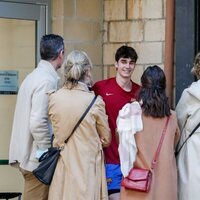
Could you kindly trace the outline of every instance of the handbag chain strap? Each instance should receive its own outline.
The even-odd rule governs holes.
[[[69,139],[75,131],[85,117],[94,103],[97,97],[96,94],[93,99],[85,111],[82,115],[81,117],[74,127],[70,135],[64,142],[66,144],[67,143]]]
[[[157,162],[158,157],[160,153],[161,147],[164,140],[165,135],[167,128],[169,120],[170,117],[167,117],[167,122],[166,120],[165,126],[162,133],[158,146],[153,159],[151,165],[151,169],[153,170]]]

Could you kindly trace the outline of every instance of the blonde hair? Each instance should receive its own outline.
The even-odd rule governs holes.
[[[90,59],[86,53],[83,51],[75,50],[71,52],[70,52],[67,57],[63,64],[64,68],[65,82],[65,84],[70,85],[73,87],[76,85],[77,85],[78,81],[84,82],[84,76],[87,70],[92,68],[92,64]]]
[[[194,61],[193,67],[191,71],[191,73],[197,77],[197,79],[200,79],[200,52],[196,54]]]

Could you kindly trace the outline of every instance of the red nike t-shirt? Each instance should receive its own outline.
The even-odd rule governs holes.
[[[96,95],[98,95],[102,96],[106,106],[106,112],[108,116],[108,120],[112,135],[112,140],[110,145],[106,148],[104,148],[105,159],[107,164],[120,164],[118,149],[118,142],[117,144],[115,129],[116,131],[116,121],[119,111],[126,103],[130,103],[132,99],[138,98],[137,97],[138,92],[140,88],[140,86],[139,85],[133,82],[132,83],[132,90],[129,92],[127,92],[120,87],[117,83],[115,78],[110,78],[105,80],[99,81],[95,83],[92,89],[93,89]]]

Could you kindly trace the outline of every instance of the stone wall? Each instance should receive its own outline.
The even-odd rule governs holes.
[[[102,79],[103,75],[102,64],[102,40],[103,8],[103,0],[52,0],[52,32],[62,35],[64,37],[66,45],[66,54],[75,49],[84,51],[88,54],[92,61],[94,66],[93,70],[94,80]]]
[[[103,47],[103,54],[104,74],[104,78],[114,76],[116,71],[114,67],[114,55],[117,48],[124,44],[131,46],[137,51],[138,55],[138,59],[136,68],[133,76],[133,80],[140,83],[140,77],[144,70],[146,66],[157,64],[163,68],[164,59],[165,25],[165,0],[104,0],[104,24]]]
[[[93,76],[94,74],[94,81],[110,77],[115,75],[116,71],[114,67],[114,55],[117,48],[124,44],[129,45],[135,48],[139,56],[133,78],[138,83],[140,83],[140,78],[145,68],[150,65],[156,64],[164,68],[164,63],[165,27],[165,8],[166,0],[52,0],[52,29],[53,33],[61,34],[65,38],[66,46],[66,52],[77,49],[86,51],[91,58],[94,65]]]

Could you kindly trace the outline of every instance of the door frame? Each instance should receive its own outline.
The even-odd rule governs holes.
[[[196,36],[196,10],[195,12],[196,4],[196,0],[176,0],[176,6],[175,27],[175,47],[176,51],[175,55],[176,69],[175,77],[176,81],[175,86],[176,84],[176,103],[178,102],[184,89],[188,87],[194,80],[195,78],[190,72],[193,65],[193,62],[196,51],[196,44],[197,40]]]
[[[16,19],[23,20],[31,20],[35,21],[36,25],[36,38],[35,59],[35,63],[38,63],[40,59],[40,49],[39,51],[40,43],[40,39],[42,35],[47,34],[51,32],[51,7],[50,0],[29,0],[27,3],[27,0],[1,0],[0,3],[0,18]],[[6,165],[8,164],[8,160],[0,160],[0,165]]]
[[[28,2],[25,0],[4,0],[0,1],[0,18],[6,18],[28,20],[35,20],[36,24],[36,48],[35,57],[36,63],[39,62],[40,58],[39,47],[40,39],[42,35],[47,34],[51,32],[51,5],[50,0],[29,0]]]

